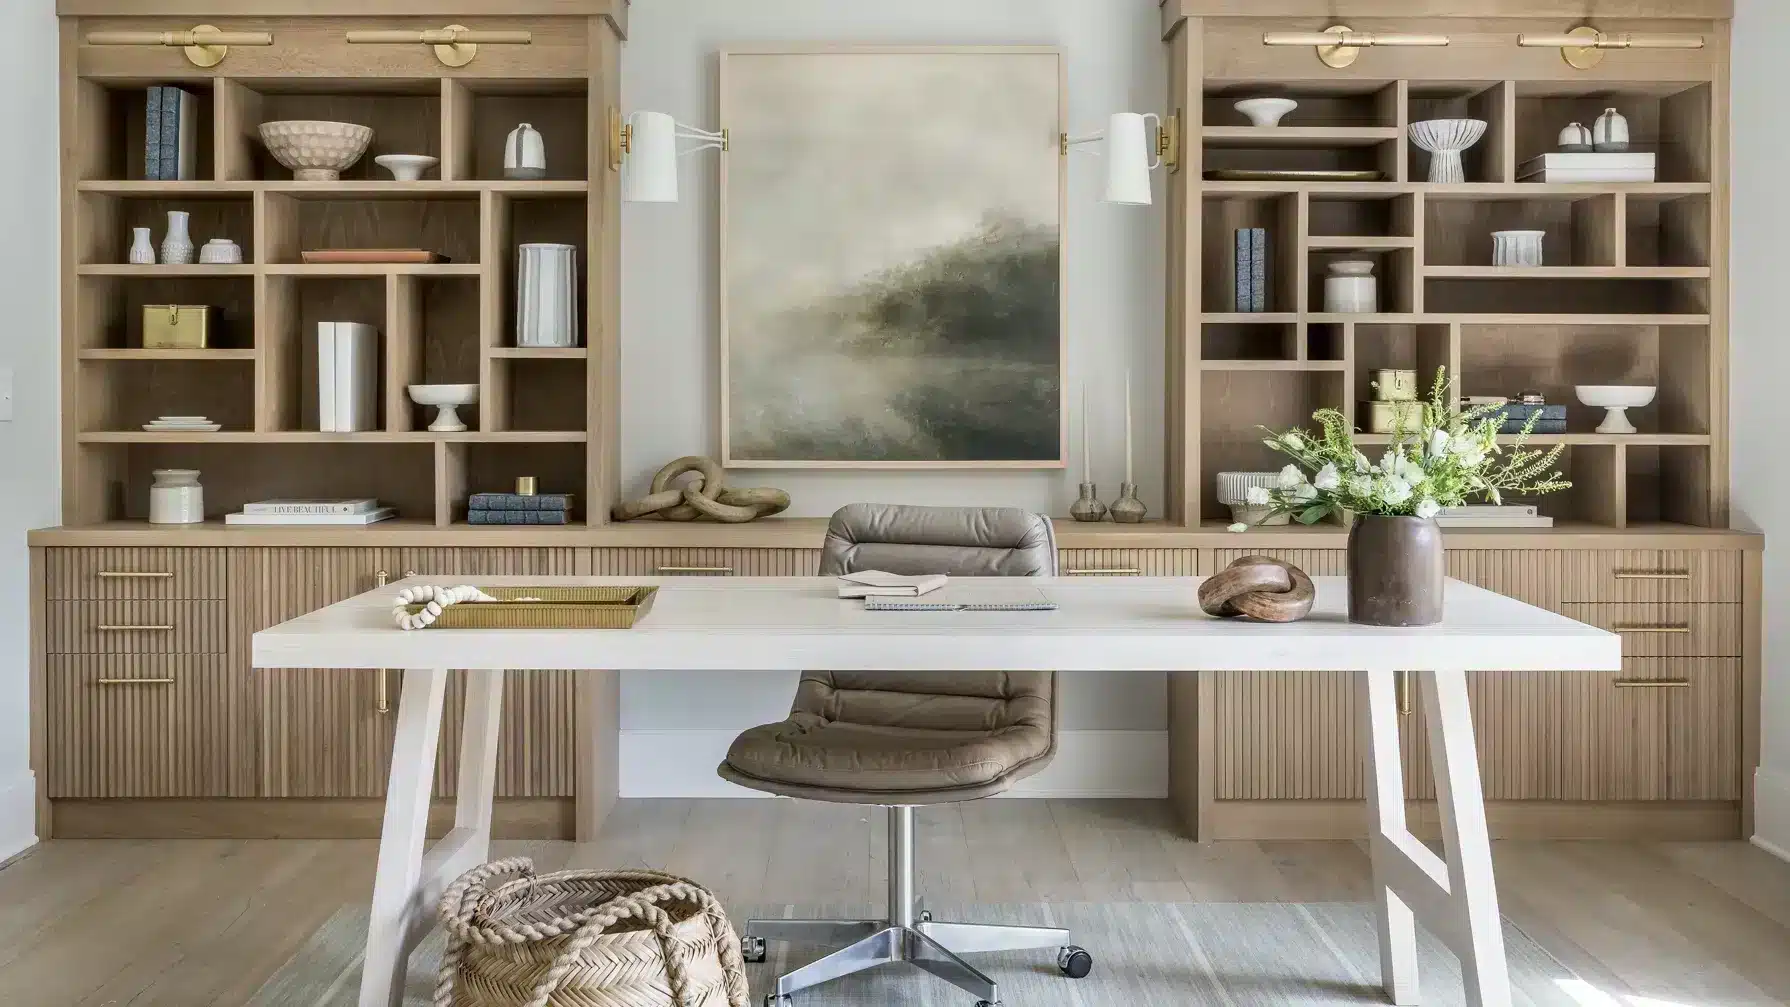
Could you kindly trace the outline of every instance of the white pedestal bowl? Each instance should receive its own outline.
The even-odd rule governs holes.
[[[1409,130],[1410,140],[1420,148],[1432,154],[1427,181],[1434,183],[1461,183],[1466,181],[1461,153],[1471,147],[1483,137],[1488,125],[1486,121],[1473,119],[1436,119],[1410,123]]]
[[[1626,416],[1626,409],[1646,407],[1654,400],[1657,390],[1656,386],[1596,386],[1585,385],[1574,388],[1581,403],[1589,407],[1607,409],[1606,419],[1595,429],[1598,434],[1636,434],[1638,430]]]
[[[438,408],[437,419],[427,428],[432,432],[460,432],[468,429],[456,413],[458,407],[474,404],[478,399],[479,386],[475,384],[438,384],[434,385],[408,385],[408,395],[418,405]]]

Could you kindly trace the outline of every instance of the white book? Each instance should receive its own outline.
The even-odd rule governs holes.
[[[317,324],[317,352],[318,428],[320,432],[337,432],[336,406],[337,382],[336,347],[336,323],[325,321]]]
[[[1546,516],[1522,517],[1445,517],[1437,516],[1436,521],[1439,527],[1446,529],[1491,529],[1510,528],[1517,529],[1550,528],[1554,526],[1554,518]]]
[[[877,597],[918,597],[944,586],[948,581],[948,576],[942,575],[902,576],[881,571],[863,571],[839,576],[838,597],[846,599]]]
[[[1651,169],[1545,169],[1527,174],[1519,174],[1518,182],[1545,183],[1600,182],[1637,183],[1650,183],[1656,181],[1656,172]]]
[[[1471,504],[1454,507],[1445,507],[1437,517],[1484,517],[1489,516],[1534,517],[1539,515],[1538,505],[1525,505]]]
[[[1550,152],[1528,159],[1519,166],[1518,175],[1546,170],[1591,171],[1655,170],[1657,163],[1657,154],[1649,152]]]
[[[345,499],[277,499],[246,503],[242,509],[243,513],[252,514],[363,514],[379,509],[377,500],[370,498]]]
[[[178,119],[176,179],[181,180],[192,180],[196,178],[196,165],[198,141],[198,121],[197,98],[194,94],[183,89],[174,89],[179,98]]]
[[[236,513],[226,514],[225,521],[226,525],[273,526],[353,526],[370,525],[396,517],[396,508],[384,507],[366,513],[344,514],[286,514]]]
[[[378,422],[377,401],[379,366],[379,345],[378,330],[370,324],[354,322],[337,322],[334,327],[335,351],[335,432],[358,432],[375,430]]]

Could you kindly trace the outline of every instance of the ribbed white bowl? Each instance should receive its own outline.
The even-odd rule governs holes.
[[[303,120],[263,122],[259,127],[260,135],[270,154],[283,166],[293,171],[295,181],[336,181],[340,172],[350,167],[364,154],[373,137],[373,129],[353,123]]]

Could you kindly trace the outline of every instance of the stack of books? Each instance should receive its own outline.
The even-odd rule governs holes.
[[[191,180],[196,178],[199,122],[198,103],[193,94],[175,86],[153,86],[148,89],[145,120],[145,180]]]
[[[1649,183],[1656,181],[1657,155],[1653,153],[1547,153],[1523,162],[1518,171],[1519,182],[1550,183],[1596,182]]]
[[[1262,228],[1240,228],[1235,231],[1234,273],[1235,279],[1235,312],[1259,313],[1267,311],[1268,292],[1266,230]]]
[[[377,328],[365,322],[318,322],[317,344],[319,411],[319,431],[343,433],[370,431],[378,426],[377,398],[379,369],[379,338]]]
[[[1458,507],[1444,508],[1436,517],[1436,522],[1441,528],[1484,529],[1514,528],[1531,529],[1553,527],[1554,519],[1540,514],[1539,508],[1533,505],[1466,505]]]
[[[245,504],[241,512],[226,515],[226,525],[337,526],[363,526],[395,518],[396,508],[380,506],[377,500],[370,498],[354,499],[274,499]]]
[[[468,522],[477,525],[568,525],[574,496],[566,494],[476,493],[470,497],[468,503]]]

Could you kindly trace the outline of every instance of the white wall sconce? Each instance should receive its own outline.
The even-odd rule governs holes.
[[[622,199],[627,202],[674,203],[679,202],[678,159],[705,150],[728,151],[730,141],[727,129],[712,132],[678,122],[670,114],[641,110],[624,117],[617,108],[609,109],[611,138],[609,170],[620,172],[625,158],[629,163],[622,184]],[[679,151],[677,141],[686,139],[700,141],[694,146]]]
[[[1564,34],[1519,34],[1518,45],[1524,47],[1559,48],[1565,61],[1576,69],[1590,69],[1602,62],[1607,49],[1701,49],[1705,47],[1703,36],[1687,35],[1642,36],[1625,33],[1607,34],[1587,25],[1578,27]]]
[[[1106,130],[1081,136],[1061,135],[1061,149],[1066,156],[1073,147],[1099,143],[1100,147],[1089,152],[1104,156],[1107,162],[1107,182],[1102,198],[1104,202],[1129,205],[1150,205],[1152,201],[1150,172],[1165,165],[1172,171],[1179,171],[1179,114],[1164,118],[1154,113],[1112,113]],[[1154,135],[1150,130],[1147,120],[1155,120]]]
[[[1362,47],[1441,47],[1450,45],[1449,36],[1422,34],[1381,34],[1358,32],[1344,25],[1334,25],[1321,32],[1270,32],[1263,35],[1264,46],[1279,46],[1314,47],[1321,62],[1334,69],[1341,69],[1352,65],[1358,58]]]

